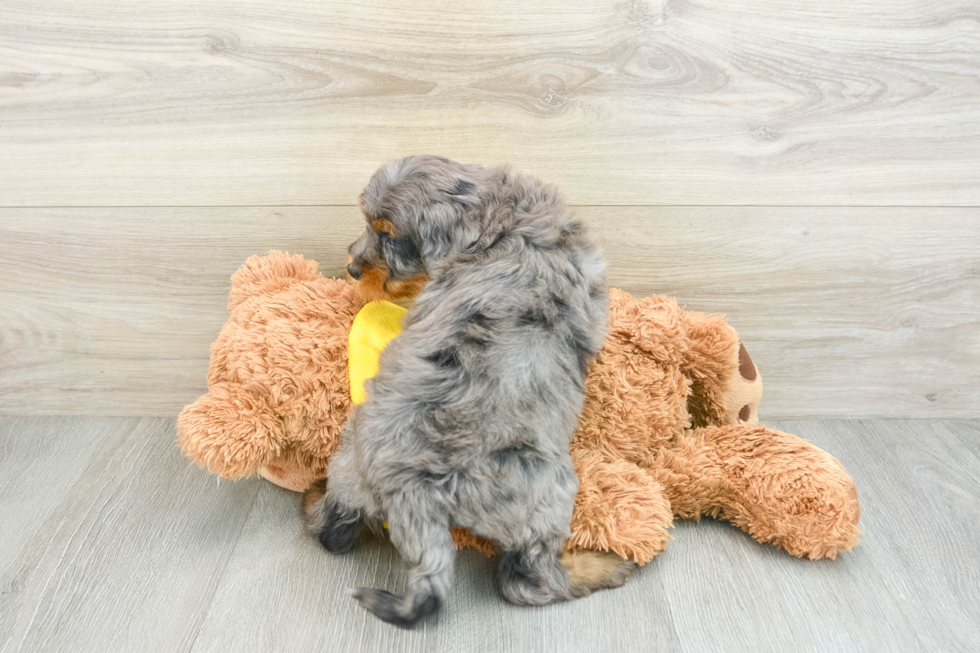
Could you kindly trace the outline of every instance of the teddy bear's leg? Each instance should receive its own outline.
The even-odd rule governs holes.
[[[572,521],[572,535],[565,545],[567,550],[588,550],[612,552],[621,558],[643,565],[665,548],[669,539],[667,530],[672,524],[672,512],[662,484],[655,480],[647,470],[625,460],[607,460],[596,451],[576,451],[573,455],[579,479],[579,485]],[[573,565],[570,557],[565,566]]]
[[[281,454],[286,445],[282,422],[272,411],[263,399],[250,393],[237,384],[220,383],[212,385],[207,393],[185,408],[178,418],[177,427],[179,444],[186,454],[200,465],[225,478],[241,478],[249,476]]]
[[[735,425],[697,429],[684,434],[674,448],[660,451],[653,469],[665,486],[676,517],[695,518],[705,515],[731,521],[759,541],[773,544],[796,556],[814,559],[835,557],[838,552],[851,549],[858,542],[860,510],[855,484],[840,463],[827,453],[796,436],[758,426]]]
[[[696,312],[684,312],[684,319],[688,336],[688,349],[682,368],[685,374],[692,382],[688,402],[693,426],[698,427],[738,424],[757,425],[759,421],[758,407],[763,391],[763,381],[746,348],[733,328],[728,325],[724,317]]]

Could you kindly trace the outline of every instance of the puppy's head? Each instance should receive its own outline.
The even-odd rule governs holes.
[[[479,240],[480,230],[474,215],[480,203],[480,190],[487,185],[487,170],[478,166],[463,165],[435,156],[412,156],[381,167],[372,177],[358,200],[368,228],[348,249],[348,273],[365,300],[410,298],[420,293],[428,279],[428,267],[448,255],[466,250],[467,244]]]

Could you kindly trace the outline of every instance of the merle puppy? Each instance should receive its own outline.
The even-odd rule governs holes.
[[[429,156],[412,156],[379,169],[359,199],[369,227],[351,247],[348,271],[367,299],[418,296],[403,322],[403,332],[382,352],[379,373],[367,384],[367,401],[355,409],[330,464],[326,482],[308,490],[304,502],[307,526],[331,553],[350,550],[362,525],[388,521],[391,541],[411,567],[409,590],[403,598],[382,590],[361,588],[354,596],[382,620],[407,628],[438,609],[451,587],[455,551],[449,527],[461,527],[495,541],[502,551],[498,575],[501,594],[514,603],[543,604],[585,596],[594,590],[623,584],[633,565],[613,555],[596,553],[593,559],[561,554],[568,535],[578,484],[568,448],[581,406],[587,365],[603,344],[608,310],[604,260],[584,225],[569,215],[556,189],[505,168],[486,168]]]

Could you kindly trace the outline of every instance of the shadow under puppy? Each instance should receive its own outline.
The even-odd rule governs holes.
[[[584,551],[561,554],[569,534],[578,481],[568,447],[582,406],[586,367],[604,343],[608,302],[604,260],[585,227],[569,215],[556,189],[508,169],[465,165],[432,156],[413,156],[380,168],[359,198],[369,228],[350,248],[349,273],[366,299],[418,297],[403,321],[403,332],[382,352],[378,374],[367,383],[367,401],[352,412],[324,481],[308,490],[303,503],[307,527],[331,553],[349,551],[363,524],[375,527],[387,519],[391,542],[411,567],[408,591],[403,598],[379,589],[358,589],[354,596],[382,620],[408,628],[438,609],[451,588],[455,550],[449,527],[461,527],[496,542],[502,551],[497,579],[502,595],[511,602],[538,605],[580,597],[624,583],[635,565],[612,554]]]

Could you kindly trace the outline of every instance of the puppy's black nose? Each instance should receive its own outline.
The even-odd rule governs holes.
[[[355,280],[359,280],[361,276],[361,270],[354,264],[352,263],[347,266],[347,271],[350,276]]]

